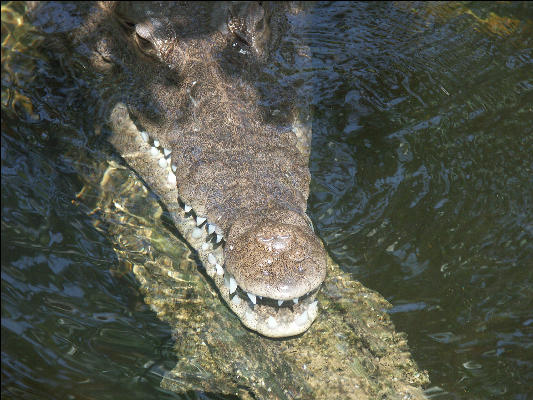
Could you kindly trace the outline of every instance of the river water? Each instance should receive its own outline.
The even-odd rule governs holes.
[[[312,179],[309,213],[330,254],[341,267],[370,288],[378,291],[394,305],[390,312],[398,330],[406,332],[415,361],[431,375],[427,395],[439,399],[527,399],[533,392],[533,7],[528,3],[326,3],[319,3],[299,34],[312,47],[312,68],[299,72],[313,90],[313,147],[310,164]],[[36,399],[81,399],[220,398],[216,394],[194,393],[179,395],[158,388],[161,375],[177,363],[172,332],[144,303],[133,275],[122,271],[109,239],[95,227],[95,215],[76,198],[97,162],[107,156],[95,134],[99,108],[82,96],[88,85],[79,55],[39,54],[39,43],[47,39],[46,32],[36,33],[23,19],[24,9],[20,4],[2,3],[2,397]],[[76,22],[64,19],[65,31]]]

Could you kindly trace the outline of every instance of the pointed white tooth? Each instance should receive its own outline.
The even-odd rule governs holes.
[[[169,172],[168,177],[168,181],[171,185],[175,185],[176,183],[176,176],[173,174],[175,173]]]
[[[204,251],[208,250],[209,246],[209,243],[208,242],[204,242],[202,245],[202,250]]]
[[[308,317],[307,310],[306,310],[294,320],[295,323],[300,326],[305,325],[308,321]]]
[[[192,209],[193,208],[189,205],[185,204],[184,208],[185,212],[190,212]]]
[[[209,253],[208,258],[209,263],[214,264],[212,265],[216,264],[216,257],[211,253]]]
[[[197,226],[199,226],[203,224],[206,220],[206,218],[205,217],[201,217],[197,216],[196,223],[197,221]]]
[[[154,145],[156,148],[159,147],[160,143],[158,140],[154,140]]]
[[[212,234],[215,230],[215,226],[212,224],[208,224],[207,228],[208,230],[208,234]]]
[[[194,229],[191,234],[193,238],[197,239],[202,237],[203,235],[203,231],[199,228],[194,228]]]
[[[218,243],[222,241],[223,237],[222,235],[217,234],[216,243]]]
[[[151,155],[155,157],[156,156],[160,154],[159,150],[157,148],[153,147],[151,147],[150,151]]]
[[[236,291],[237,287],[237,283],[233,276],[230,276],[229,283],[230,294],[234,293]]]
[[[298,298],[294,298],[293,301],[294,304],[298,304]]]
[[[164,148],[163,151],[165,157],[167,157],[171,154],[171,150],[166,148]]]
[[[281,306],[282,305],[284,301],[282,300],[278,300],[278,306]]]
[[[318,300],[316,300],[310,304],[308,308],[308,316],[309,320],[313,320],[316,316],[318,311]]]
[[[149,140],[149,136],[147,132],[143,131],[140,133],[142,138],[144,142],[148,142]]]
[[[224,270],[222,266],[219,265],[221,264],[216,263],[215,266],[217,274],[221,276],[224,274]]]
[[[239,304],[240,306],[241,300],[241,299],[239,295],[235,295],[231,300],[234,304],[238,306]]]
[[[255,306],[256,303],[256,296],[254,294],[247,292],[247,294],[250,299]]]
[[[167,164],[167,162],[165,158],[160,158],[159,161],[159,166],[162,168],[166,168]]]
[[[171,167],[173,172],[175,173],[177,170],[177,166],[174,164],[173,163]]]
[[[253,312],[251,310],[247,310],[245,314],[245,317],[249,324],[255,324],[255,318]]]
[[[262,296],[258,296],[260,295],[256,296],[261,300],[262,300]]]
[[[270,316],[267,320],[267,324],[270,329],[273,329],[277,327],[277,322],[273,316]]]

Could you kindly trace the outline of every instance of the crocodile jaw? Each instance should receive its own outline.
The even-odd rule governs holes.
[[[111,112],[110,123],[113,133],[109,140],[134,171],[142,177],[153,192],[158,195],[166,206],[179,230],[187,241],[197,252],[206,269],[207,274],[212,278],[222,297],[246,327],[266,336],[275,338],[292,336],[305,332],[310,326],[318,314],[318,304],[314,297],[325,275],[325,261],[323,270],[318,270],[318,279],[308,292],[302,295],[297,291],[287,291],[289,297],[296,294],[294,298],[287,300],[286,296],[260,297],[261,293],[248,292],[239,286],[240,281],[231,274],[231,264],[226,265],[225,251],[230,249],[226,240],[225,232],[206,218],[195,214],[195,210],[180,198],[171,156],[159,142],[148,134],[139,130],[129,116],[127,108],[124,104],[118,103]],[[284,216],[295,223],[294,216]],[[246,287],[244,280],[241,284]],[[324,250],[320,242],[319,247]]]

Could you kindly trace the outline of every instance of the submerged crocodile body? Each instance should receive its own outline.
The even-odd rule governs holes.
[[[233,4],[119,2],[77,5],[74,14],[82,14],[86,19],[70,33],[69,42],[85,53],[93,67],[102,74],[106,85],[116,85],[120,90],[109,101],[109,124],[112,130],[109,140],[122,157],[161,199],[174,218],[188,217],[196,223],[195,237],[204,239],[195,249],[207,257],[206,270],[217,286],[224,300],[247,327],[271,338],[297,335],[309,328],[319,311],[315,296],[326,275],[326,253],[305,212],[310,180],[308,161],[310,142],[310,129],[298,129],[295,88],[269,83],[268,95],[260,92],[257,82],[272,54],[277,51],[287,27],[288,6],[283,4],[262,7],[255,3]],[[278,98],[273,105],[261,106],[272,92]],[[293,47],[289,52],[302,53],[304,48]],[[46,5],[36,12],[46,12]]]

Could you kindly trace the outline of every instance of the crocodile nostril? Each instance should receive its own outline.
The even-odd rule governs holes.
[[[279,237],[275,239],[274,240],[272,246],[274,250],[281,250],[287,247],[288,243],[283,239]]]
[[[274,235],[268,235],[270,236],[262,235],[258,235],[258,240],[264,247],[268,251],[277,251],[275,252],[283,251],[289,248],[291,243],[291,234],[276,234]]]

